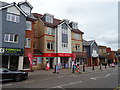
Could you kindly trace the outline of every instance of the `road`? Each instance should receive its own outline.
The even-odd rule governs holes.
[[[64,90],[66,88],[113,88],[118,87],[118,67],[116,68],[111,68],[107,70],[102,71],[98,71],[90,73],[86,73],[78,74],[77,73],[71,74],[73,73],[64,75],[58,74],[53,74],[52,76],[52,74],[46,78],[45,79],[43,75],[43,79],[38,79],[42,76],[36,76],[33,80],[31,75],[30,78],[27,78],[29,79],[24,81],[18,82],[7,82],[3,83],[2,87],[5,88],[44,88],[44,90],[48,90],[49,88],[49,90],[53,88],[59,88]]]

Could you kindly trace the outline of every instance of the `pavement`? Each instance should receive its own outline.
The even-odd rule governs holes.
[[[65,69],[59,70],[59,74],[55,73],[53,73],[54,71],[54,69],[46,70],[34,70],[33,72],[29,72],[29,78],[35,80],[33,79],[37,79],[39,76],[39,79],[43,80],[53,78],[60,76],[61,78],[61,76],[72,75],[79,74],[76,72],[72,73],[72,71],[69,67],[68,69]],[[80,68],[81,74],[93,73],[94,72],[106,71],[112,68],[114,68],[112,67],[109,68],[108,65],[106,69],[105,66],[102,66],[101,68],[103,69],[100,69],[100,67],[101,66],[94,66],[94,70],[93,71],[93,67],[85,67],[85,72],[83,72],[83,67],[81,66]],[[115,69],[117,66],[114,67]]]

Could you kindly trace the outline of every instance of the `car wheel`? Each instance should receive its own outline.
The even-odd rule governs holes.
[[[22,76],[23,75],[19,74],[15,76],[15,81],[17,82],[22,80]]]

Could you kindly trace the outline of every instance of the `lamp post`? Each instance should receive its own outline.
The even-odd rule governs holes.
[[[107,55],[109,55],[107,57],[108,61],[107,59],[108,63],[108,65],[110,69],[110,64],[109,57],[110,53],[108,51]]]

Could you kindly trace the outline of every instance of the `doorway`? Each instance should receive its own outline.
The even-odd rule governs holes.
[[[51,69],[53,69],[53,59],[55,58],[49,58],[50,68]]]

